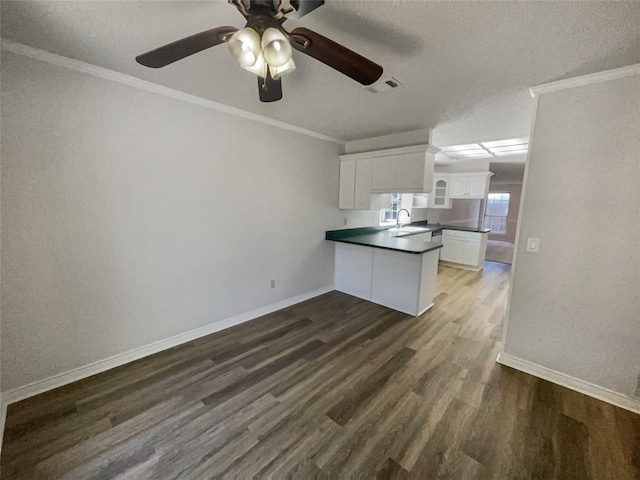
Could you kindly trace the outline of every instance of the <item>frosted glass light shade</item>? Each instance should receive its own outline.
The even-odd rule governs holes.
[[[261,50],[260,37],[256,31],[249,27],[246,27],[239,30],[228,40],[227,45],[229,50],[232,55],[240,64],[244,68],[253,66],[261,55]]]
[[[244,69],[253,73],[261,77],[266,77],[267,71],[268,66],[262,54],[263,53],[258,53],[257,59],[253,65],[249,66],[245,66],[241,65]]]
[[[271,75],[274,79],[278,79],[282,76],[287,74],[293,71],[296,67],[294,62],[291,57],[287,63],[280,67],[269,66],[269,70]]]
[[[290,61],[292,51],[290,43],[282,33],[277,28],[267,28],[263,33],[261,42],[262,50],[265,60],[270,67],[282,67]]]

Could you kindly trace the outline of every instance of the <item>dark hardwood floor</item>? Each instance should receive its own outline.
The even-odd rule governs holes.
[[[489,262],[481,273],[440,266],[437,306],[417,319],[336,291],[264,317],[9,406],[1,461],[2,479],[47,478],[100,479],[134,479],[288,477],[499,479],[640,479],[640,416],[494,363],[500,346],[510,266]]]

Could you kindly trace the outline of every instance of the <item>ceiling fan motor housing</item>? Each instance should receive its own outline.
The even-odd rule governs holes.
[[[295,19],[300,18],[324,4],[324,0],[227,0],[231,3],[235,5],[245,17],[256,15],[256,10],[262,10],[268,12],[268,15],[280,20],[283,17]]]

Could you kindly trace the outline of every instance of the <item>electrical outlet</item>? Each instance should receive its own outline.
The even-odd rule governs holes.
[[[348,218],[346,217],[344,217],[344,225],[346,226],[348,223]]]
[[[274,279],[273,278],[270,282],[270,288],[273,289],[276,287],[276,280]]]
[[[539,238],[531,237],[529,237],[527,243],[527,252],[537,253],[539,252],[540,240]]]

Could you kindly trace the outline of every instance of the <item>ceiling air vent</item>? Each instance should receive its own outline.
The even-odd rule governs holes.
[[[369,86],[364,87],[364,91],[365,90],[371,93],[377,94],[386,92],[395,89],[402,87],[402,84],[398,80],[393,77],[388,78],[383,80]]]

